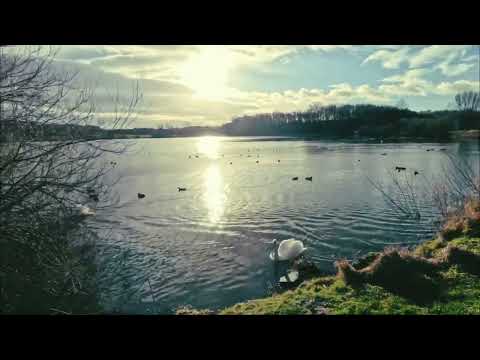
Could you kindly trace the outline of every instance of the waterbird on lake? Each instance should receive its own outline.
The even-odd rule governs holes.
[[[141,193],[137,193],[137,197],[140,199],[144,198],[147,196],[145,194]]]
[[[186,191],[187,189],[186,188],[178,187],[178,191],[181,192],[182,191]]]
[[[234,164],[232,163],[234,162],[230,162],[230,165]]]
[[[97,194],[93,193],[91,194],[89,194],[89,198],[94,201],[97,202],[99,202],[99,196]]]
[[[280,160],[277,160],[277,162],[280,162]]]
[[[407,169],[404,167],[400,167],[396,166],[395,169],[397,172],[404,171]]]
[[[293,181],[297,181],[298,179],[298,177],[293,177],[292,179]]]
[[[415,176],[419,174],[419,172],[418,171],[414,171],[414,174]]]
[[[441,148],[438,150],[442,151],[446,151],[448,149],[444,148]]]
[[[270,259],[274,261],[291,261],[296,259],[302,255],[305,250],[308,250],[304,246],[302,241],[296,240],[292,238],[291,239],[287,239],[280,242],[276,239],[273,240],[272,243],[274,245],[274,249],[270,254]]]
[[[76,206],[79,210],[79,215],[82,216],[91,216],[95,215],[95,211],[84,205],[80,204],[76,204]]]
[[[306,177],[305,180],[310,181],[314,180],[313,179],[313,178],[311,175],[310,177]]]
[[[383,153],[380,155],[385,156],[387,155],[387,153]]]
[[[257,159],[256,163],[258,164],[259,162]]]

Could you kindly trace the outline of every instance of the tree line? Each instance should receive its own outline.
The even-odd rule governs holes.
[[[450,132],[454,130],[475,129],[480,128],[480,96],[474,92],[466,92],[457,95],[455,99],[459,110],[445,111],[437,111],[415,112],[404,107],[388,106],[380,106],[368,104],[338,106],[334,105],[323,106],[316,104],[312,105],[305,111],[283,113],[277,112],[241,116],[222,126],[222,131],[228,135],[313,135],[327,137],[338,137],[347,138],[356,136],[365,137],[412,137],[441,138],[448,137]]]

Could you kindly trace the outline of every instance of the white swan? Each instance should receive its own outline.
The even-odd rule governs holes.
[[[297,281],[299,277],[299,271],[297,270],[291,270],[284,276],[280,278],[280,283],[293,283]]]
[[[275,248],[270,254],[271,260],[276,261],[282,261],[293,260],[299,257],[307,248],[303,246],[303,242],[298,240],[292,239],[288,239],[284,240],[279,243],[279,241],[275,239],[272,243],[274,244]]]
[[[79,210],[79,215],[84,216],[92,216],[96,214],[95,211],[88,207],[84,205],[78,204],[76,204],[76,206]]]

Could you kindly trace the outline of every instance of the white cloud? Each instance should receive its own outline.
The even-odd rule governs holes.
[[[369,62],[373,62],[377,61],[381,63],[384,68],[391,69],[397,69],[403,63],[408,61],[408,57],[410,49],[408,46],[404,46],[395,50],[386,50],[384,49],[376,51],[370,55],[363,61],[362,65]]]
[[[426,96],[431,90],[433,86],[431,82],[424,79],[423,76],[431,71],[427,69],[421,68],[407,71],[404,74],[391,76],[384,79],[381,81],[388,84],[379,86],[379,91],[389,95],[402,96]]]
[[[467,50],[472,46],[469,45],[432,45],[422,49],[415,55],[409,59],[410,68],[418,67],[430,64],[434,62],[440,61],[448,57],[452,60],[465,55]]]
[[[469,63],[471,64],[466,63],[452,64],[447,62],[443,62],[443,63],[438,64],[436,68],[440,70],[441,70],[442,74],[452,77],[453,76],[457,76],[462,74],[466,72],[475,67],[475,63]]]
[[[459,80],[454,82],[442,82],[435,87],[434,92],[440,95],[453,95],[460,92],[469,91],[476,91],[476,92],[480,91],[480,82],[478,81],[463,80]]]
[[[458,62],[459,54],[458,52],[452,52],[446,57],[444,61],[441,62],[434,68],[440,70],[443,75],[451,77],[460,75],[468,71],[476,66],[476,60],[479,60],[475,56],[471,56],[464,58],[464,62]],[[475,61],[472,64],[471,61]]]
[[[155,126],[160,122],[175,122],[217,125],[239,115],[250,113],[303,110],[313,103],[327,104],[368,103],[384,104],[396,101],[399,96],[448,96],[464,90],[478,90],[478,82],[467,79],[450,82],[434,76],[456,76],[464,74],[472,68],[478,58],[471,55],[466,46],[439,46],[367,45],[361,46],[339,45],[223,45],[231,59],[233,72],[236,66],[256,66],[269,70],[269,64],[277,60],[287,64],[292,58],[305,52],[327,52],[342,51],[361,59],[363,64],[377,62],[387,69],[397,69],[406,64],[411,68],[401,74],[397,74],[384,78],[378,86],[362,83],[354,85],[346,82],[334,84],[319,84],[317,88],[280,91],[244,91],[232,88],[227,89],[222,100],[207,100],[195,96],[194,91],[181,82],[179,71],[183,64],[193,59],[204,50],[200,45],[130,46],[88,46],[61,46],[58,64],[69,64],[81,70],[80,79],[85,82],[95,83],[110,89],[120,88],[126,95],[131,88],[132,78],[139,79],[144,100],[140,109],[139,122],[143,126]],[[107,117],[112,110],[107,96],[101,91],[98,97],[100,116]],[[281,73],[269,73],[269,77],[277,79]]]

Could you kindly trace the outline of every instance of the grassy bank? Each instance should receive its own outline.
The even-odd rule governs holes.
[[[315,278],[304,282],[295,289],[261,299],[244,302],[219,311],[218,314],[227,315],[350,314],[480,314],[480,202],[467,203],[462,214],[452,215],[445,224],[438,238],[422,244],[412,250],[386,250],[380,253],[371,254],[353,266],[341,262],[336,266],[340,269],[336,276]],[[178,314],[212,314],[206,310],[179,309]],[[426,300],[420,296],[426,289],[430,298]],[[346,269],[356,276],[346,274]],[[362,280],[356,283],[353,279]]]

